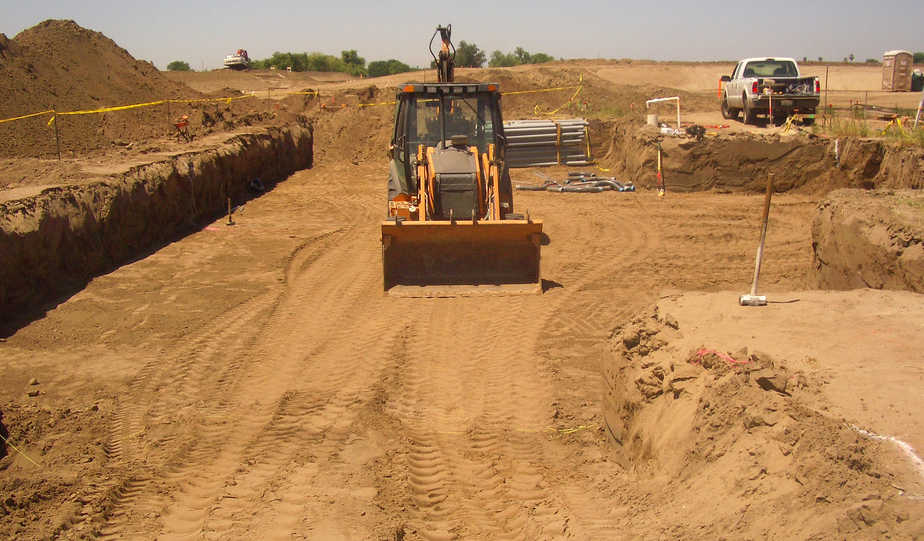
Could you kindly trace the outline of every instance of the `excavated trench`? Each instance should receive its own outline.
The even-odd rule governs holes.
[[[772,174],[776,193],[792,191],[822,196],[812,230],[813,266],[808,272],[810,284],[822,289],[851,289],[855,288],[896,289],[924,292],[924,195],[924,148],[896,144],[879,139],[844,138],[839,140],[814,136],[791,136],[739,134],[697,139],[689,138],[660,137],[645,128],[596,122],[591,124],[591,135],[596,144],[594,154],[622,180],[627,180],[642,188],[654,188],[657,183],[657,142],[661,141],[663,177],[668,192],[689,192],[713,190],[717,192],[761,192],[765,190],[768,174]]]
[[[172,156],[168,159],[130,168],[126,172],[89,183],[49,188],[34,196],[0,203],[0,309],[0,327],[15,326],[16,322],[28,320],[49,303],[78,291],[93,277],[111,270],[197,229],[227,211],[228,199],[237,204],[257,195],[298,170],[311,167],[313,159],[313,129],[306,123],[234,136],[215,148]]]
[[[663,178],[668,192],[689,192],[710,190],[744,192],[765,190],[767,173],[773,173],[776,193],[792,190],[823,194],[838,188],[884,189],[924,189],[924,148],[905,146],[879,139],[847,138],[835,139],[810,135],[783,136],[779,135],[725,134],[701,138],[660,136],[651,128],[628,124],[591,121],[592,154],[622,180],[631,181],[640,187],[655,188],[657,180],[657,142],[661,141]]]

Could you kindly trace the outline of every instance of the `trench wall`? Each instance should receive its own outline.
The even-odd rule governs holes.
[[[687,192],[710,190],[761,191],[765,189],[768,171],[773,173],[776,192],[799,190],[822,193],[841,188],[924,189],[924,149],[899,145],[881,140],[852,138],[839,140],[836,152],[834,139],[809,136],[722,135],[718,137],[707,137],[700,141],[687,138],[663,138],[662,143],[662,162],[663,174],[668,191]],[[613,163],[615,171],[621,172],[623,177],[641,187],[656,187],[657,137],[643,130],[639,132],[632,127],[613,126],[611,135],[612,143],[608,149],[597,149],[606,152],[604,163]]]
[[[228,196],[236,203],[249,197],[248,184],[257,177],[267,186],[301,169],[311,167],[313,158],[313,134],[310,126],[295,125],[283,128],[270,128],[263,132],[235,136],[217,148],[174,156],[167,160],[134,167],[121,175],[86,184],[50,188],[33,197],[0,203],[0,325],[16,320],[46,303],[82,288],[89,279],[145,254],[196,229],[202,221],[220,216],[226,209]]]
[[[924,293],[924,193],[917,190],[836,190],[820,203],[812,227],[813,266],[809,281],[816,288],[842,290],[859,288],[894,289]]]

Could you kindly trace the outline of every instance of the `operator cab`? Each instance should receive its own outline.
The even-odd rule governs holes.
[[[391,155],[400,172],[408,182],[404,189],[416,191],[416,174],[413,165],[419,145],[438,148],[449,148],[452,144],[478,147],[479,153],[487,152],[489,145],[494,144],[499,159],[503,159],[504,142],[498,85],[493,83],[408,83],[398,94],[395,128],[391,144]]]

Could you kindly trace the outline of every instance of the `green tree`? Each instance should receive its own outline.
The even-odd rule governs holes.
[[[356,50],[346,50],[341,52],[341,60],[345,65],[348,73],[355,75],[366,74],[366,63],[365,59],[359,56]]]
[[[522,47],[518,45],[512,54],[516,57],[518,64],[528,64],[532,63],[531,58],[531,54]]]
[[[510,54],[506,54],[499,50],[495,50],[492,54],[489,63],[489,67],[508,67],[517,65],[518,63],[516,56],[511,53]]]
[[[184,61],[175,60],[171,62],[167,65],[167,70],[172,71],[192,71],[189,64]]]
[[[395,59],[372,61],[368,66],[368,75],[371,77],[377,77],[381,76],[414,71],[414,68],[412,68],[406,64]]]
[[[524,64],[535,64],[553,61],[553,57],[544,53],[538,53],[532,54],[519,45],[512,53],[504,53],[498,50],[493,52],[489,64],[492,67],[506,67]]]
[[[486,60],[486,55],[484,51],[478,48],[476,44],[467,42],[462,40],[456,48],[455,65],[459,67],[466,67],[479,68],[483,66]]]
[[[365,73],[365,59],[359,56],[355,50],[347,50],[342,52],[340,57],[317,52],[306,53],[280,52],[274,52],[270,58],[251,61],[251,66],[258,69],[268,69],[273,68],[283,70],[290,68],[294,71],[344,72],[354,75],[360,75]]]
[[[849,57],[849,61],[852,62],[855,60],[855,55],[852,53],[850,53],[848,59]]]
[[[873,58],[869,58],[865,60],[865,63],[872,64],[880,64],[880,61],[877,59]]]
[[[924,52],[914,52],[913,55],[913,63],[916,64],[924,64]]]

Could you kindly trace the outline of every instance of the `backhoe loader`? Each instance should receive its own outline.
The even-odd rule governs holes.
[[[453,81],[453,56],[449,27],[437,27],[442,39],[442,47],[438,56],[431,51],[437,66],[439,83],[405,83],[398,92],[394,131],[389,151],[390,158],[387,200],[387,218],[381,225],[384,289],[391,296],[465,296],[485,294],[540,293],[540,245],[547,243],[540,221],[515,211],[509,174],[504,161],[505,142],[501,112],[499,86],[494,83],[457,83]]]

